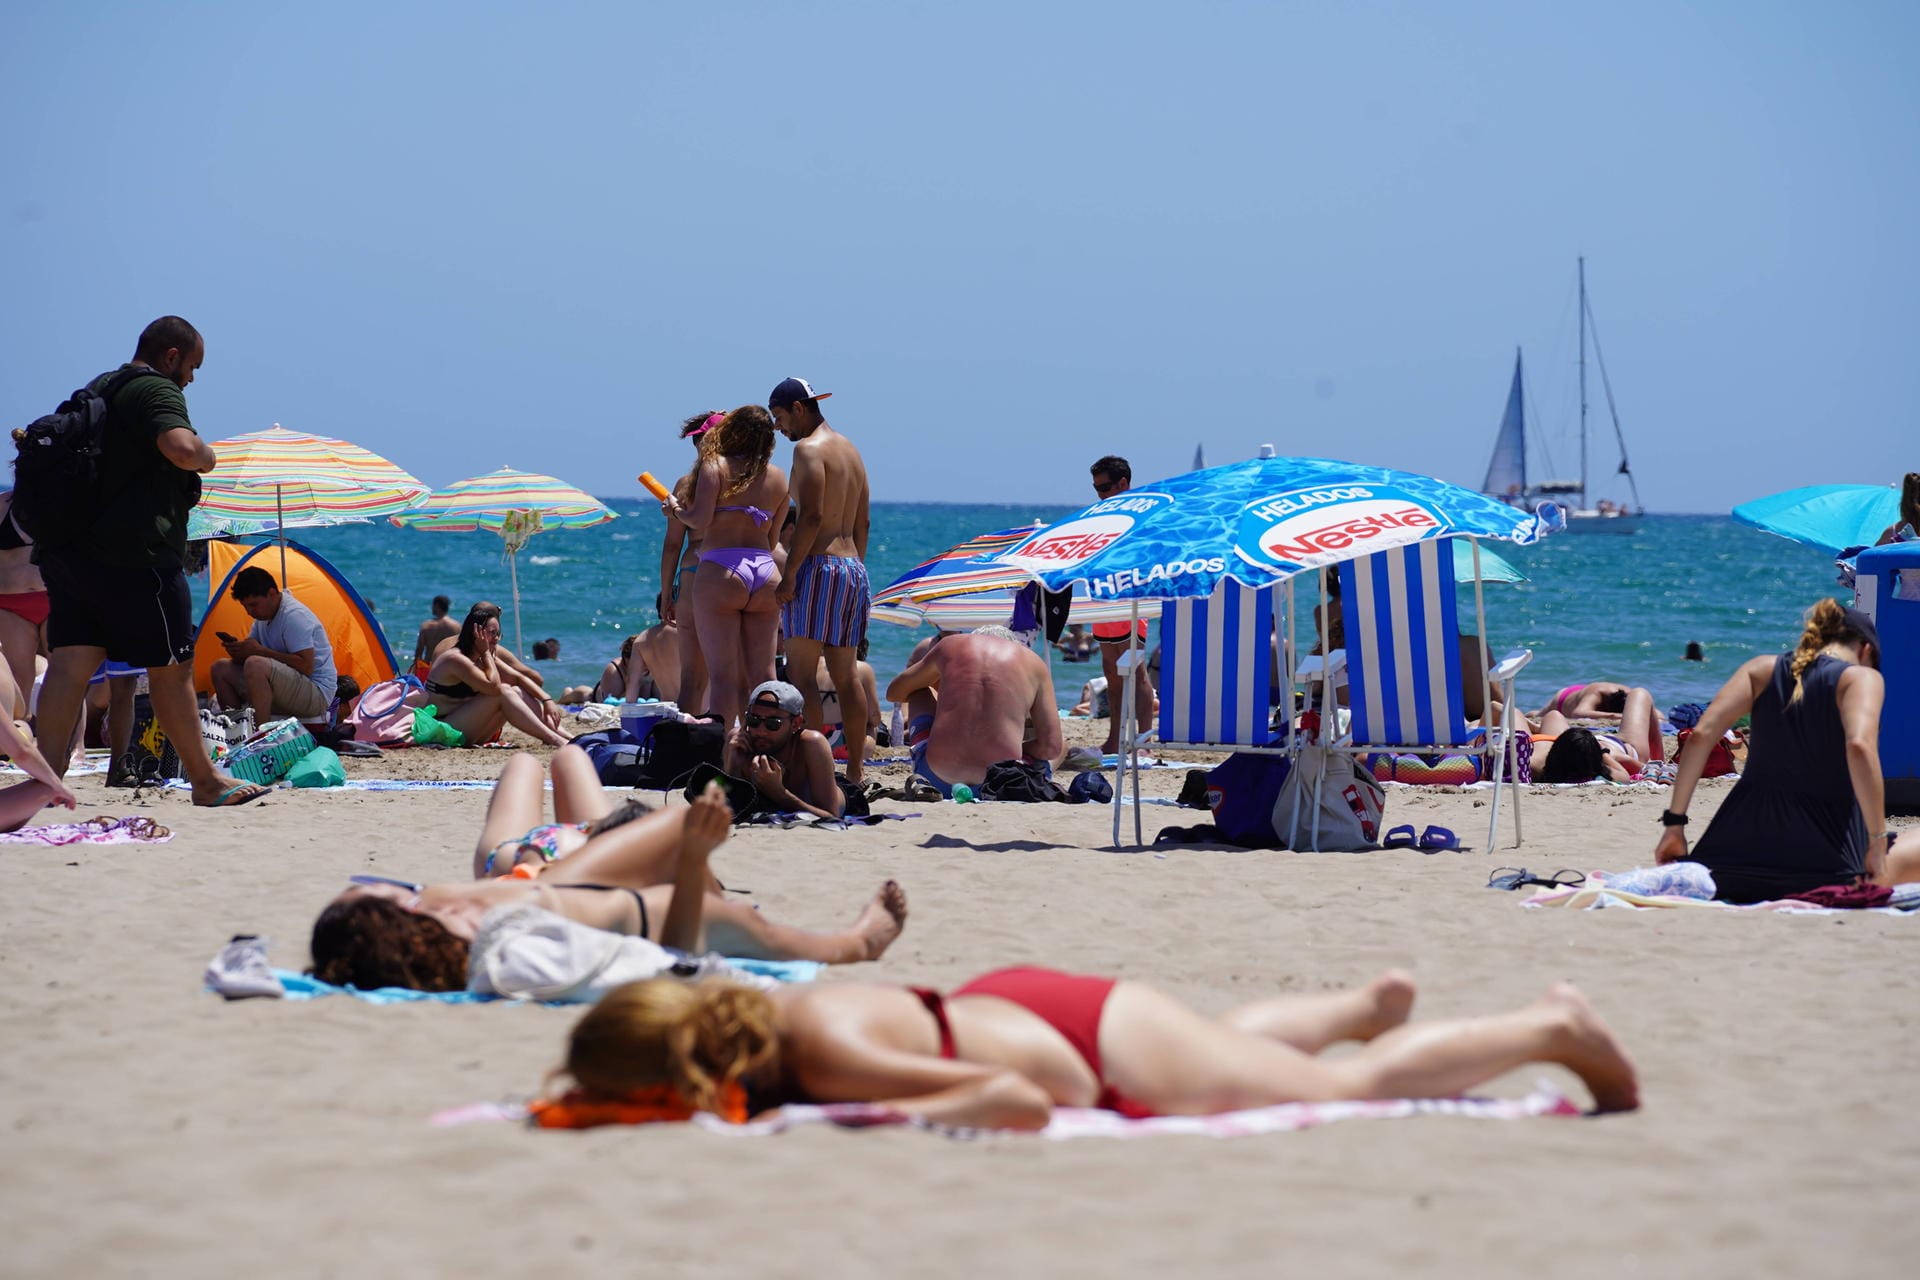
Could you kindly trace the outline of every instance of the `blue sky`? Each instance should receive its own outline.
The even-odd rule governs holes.
[[[1915,465],[1920,386],[1920,164],[1920,6],[1892,4],[808,4],[80,4],[14,0],[0,48],[0,416],[22,424],[125,355],[147,319],[177,311],[207,334],[208,362],[188,398],[210,439],[279,423],[356,440],[437,484],[505,464],[552,472],[601,494],[637,494],[636,473],[685,465],[673,428],[688,412],[760,400],[787,373],[834,392],[827,416],[864,448],[879,499],[1082,502],[1091,459],[1118,451],[1143,479],[1255,451],[1351,457],[1478,484],[1520,344],[1550,449],[1571,465],[1574,262],[1582,252],[1636,473],[1651,509],[1707,512],[1799,483],[1888,480]]]

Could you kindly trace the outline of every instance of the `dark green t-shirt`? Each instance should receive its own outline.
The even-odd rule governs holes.
[[[178,468],[158,449],[158,438],[177,427],[193,430],[182,391],[172,380],[158,373],[130,378],[110,402],[100,472],[100,510],[87,535],[72,549],[81,556],[112,564],[139,567],[179,568],[184,562],[188,518],[202,491],[199,474]],[[89,387],[100,393],[120,369],[96,377]]]

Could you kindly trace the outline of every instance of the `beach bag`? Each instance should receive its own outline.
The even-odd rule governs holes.
[[[645,781],[649,786],[677,787],[698,767],[706,765],[717,771],[721,769],[726,737],[725,727],[717,722],[665,720],[652,726],[645,741]]]
[[[432,704],[411,708],[413,719],[411,740],[415,746],[433,746],[453,748],[462,747],[467,744],[466,734],[456,728],[439,720],[437,709]]]
[[[645,779],[644,749],[640,742],[617,729],[580,735],[572,741],[587,753],[595,768],[597,776],[603,785],[629,788],[641,785]]]
[[[1237,751],[1205,774],[1206,800],[1221,838],[1232,843],[1256,848],[1285,848],[1284,835],[1275,828],[1276,806],[1291,770],[1288,757]]]
[[[325,788],[345,785],[347,779],[343,764],[338,754],[325,746],[317,746],[295,763],[285,776],[285,781],[297,788]]]
[[[990,764],[976,796],[981,800],[1025,802],[1067,802],[1067,792],[1051,780],[1045,765],[1025,759],[1011,759]]]
[[[1701,775],[1703,779],[1730,775],[1737,772],[1730,745],[1723,736],[1713,747],[1703,765]],[[1684,748],[1694,730],[1688,727],[1677,734],[1675,760]]]
[[[262,785],[279,781],[305,756],[317,748],[312,733],[293,718],[271,722],[251,738],[232,750],[223,763],[226,771],[236,778]]]
[[[380,682],[366,689],[345,719],[355,740],[383,746],[408,746],[414,742],[415,708],[406,703],[407,697],[421,686],[410,676]]]
[[[1305,851],[1356,850],[1376,847],[1384,811],[1385,791],[1368,771],[1356,767],[1352,756],[1317,746],[1301,750],[1280,791],[1271,820],[1285,847]],[[1317,836],[1314,801],[1317,784],[1319,797]]]
[[[97,393],[83,387],[59,405],[56,410],[11,433],[16,445],[14,492],[8,518],[29,541],[52,549],[77,542],[93,524],[106,496],[101,492],[99,468],[104,449],[106,422],[111,401],[127,383],[140,376],[165,377],[151,368],[122,369]]]
[[[855,784],[850,782],[841,774],[835,774],[835,781],[843,796],[843,817],[867,817],[871,815],[870,799],[865,784]]]
[[[710,781],[717,781],[721,786],[736,823],[762,812],[774,812],[764,801],[757,789],[750,781],[727,774],[718,765],[701,762],[688,772],[683,793],[684,798],[691,803],[703,794]]]

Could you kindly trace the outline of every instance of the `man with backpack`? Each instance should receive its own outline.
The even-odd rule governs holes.
[[[131,362],[94,380],[53,415],[17,433],[15,518],[35,544],[35,555],[50,596],[47,632],[50,657],[38,705],[37,740],[55,769],[64,773],[72,731],[91,675],[108,658],[147,670],[154,718],[177,752],[197,806],[243,805],[267,793],[264,788],[236,781],[214,769],[202,739],[193,685],[194,626],[184,565],[188,516],[200,497],[200,474],[213,470],[217,457],[191,426],[183,394],[204,358],[204,342],[191,324],[177,316],[164,316],[145,327]]]

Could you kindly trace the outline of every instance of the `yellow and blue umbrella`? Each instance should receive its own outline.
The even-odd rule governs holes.
[[[189,521],[189,538],[204,538],[278,530],[284,547],[286,529],[365,521],[409,508],[431,492],[425,484],[385,458],[345,440],[286,429],[275,423],[272,428],[211,443],[218,464],[203,480],[202,496]]]
[[[517,552],[534,534],[549,529],[576,529],[594,526],[616,518],[615,513],[587,493],[551,476],[503,467],[497,471],[458,481],[437,491],[412,508],[390,517],[390,522],[401,527],[450,532],[490,531],[501,535],[505,543],[512,581],[516,652],[521,650],[520,600],[517,579]]]

